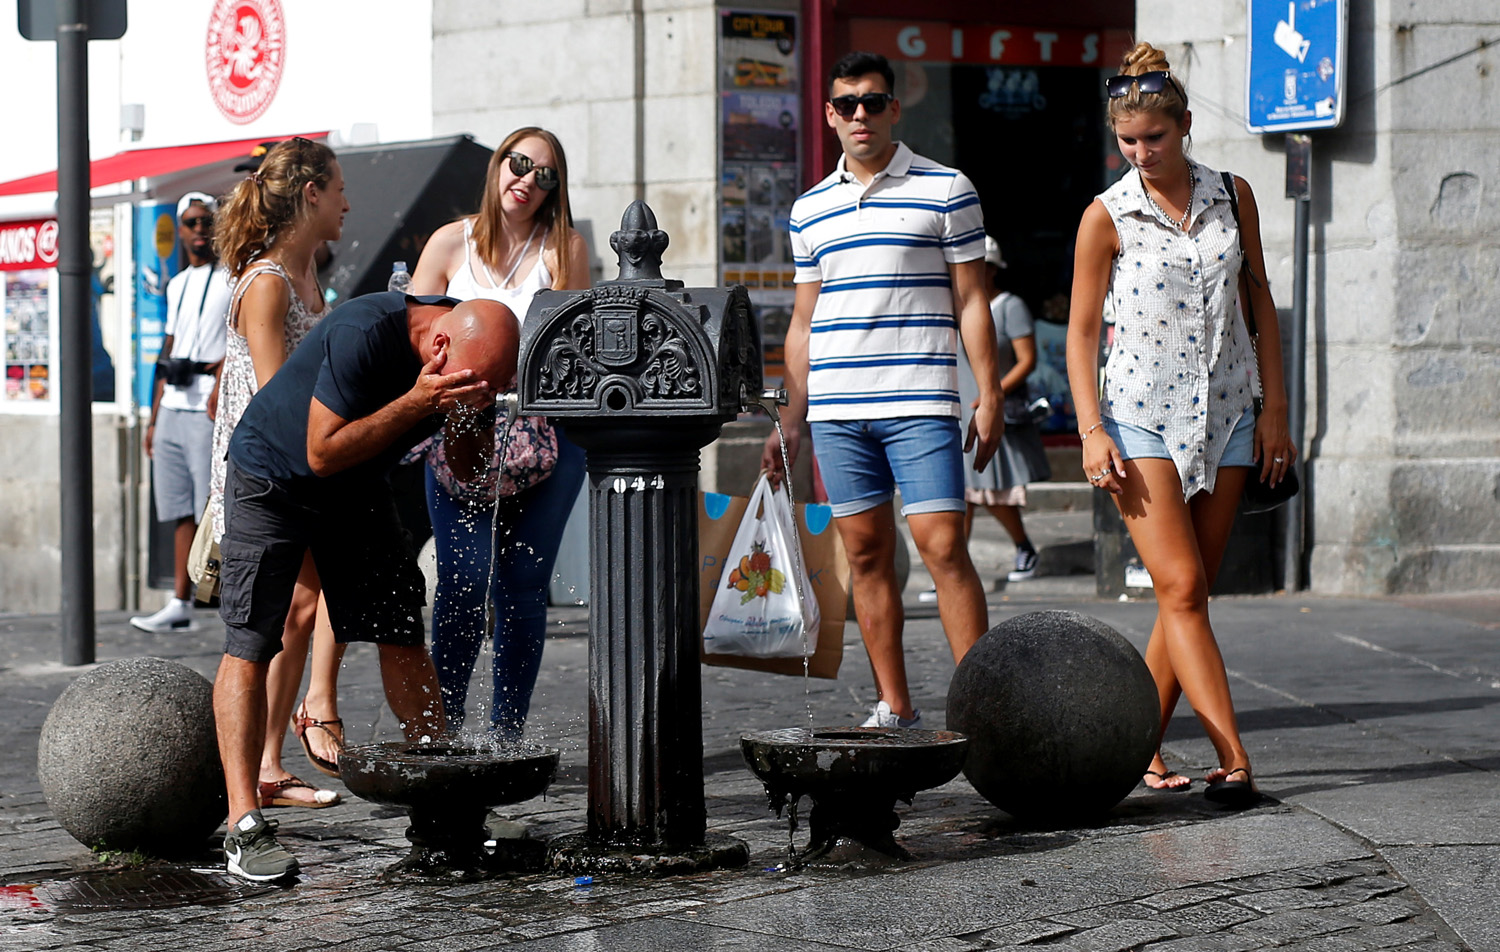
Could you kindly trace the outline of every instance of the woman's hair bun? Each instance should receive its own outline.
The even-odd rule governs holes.
[[[1143,41],[1136,44],[1124,57],[1119,72],[1123,75],[1137,75],[1154,71],[1169,71],[1171,67],[1165,52]]]

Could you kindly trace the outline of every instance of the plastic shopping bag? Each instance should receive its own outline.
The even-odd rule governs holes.
[[[808,657],[816,650],[820,614],[805,567],[791,509],[783,486],[773,492],[764,473],[758,480],[731,546],[726,570],[712,602],[703,638],[706,652],[766,658]]]

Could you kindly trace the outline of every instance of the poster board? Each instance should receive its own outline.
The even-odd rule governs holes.
[[[784,375],[784,341],[792,310],[794,270],[788,231],[791,206],[801,189],[799,153],[801,95],[796,14],[780,11],[726,9],[720,11],[719,51],[720,133],[720,278],[723,286],[741,285],[747,288],[763,346],[765,387],[779,386]]]

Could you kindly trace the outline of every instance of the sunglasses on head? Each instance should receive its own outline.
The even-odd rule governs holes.
[[[558,187],[559,177],[557,168],[537,165],[530,157],[515,151],[505,153],[511,172],[518,177],[523,177],[535,170],[535,184],[544,191],[550,191]]]
[[[857,108],[863,105],[866,115],[872,116],[882,114],[895,97],[891,94],[872,92],[857,96],[852,94],[835,97],[829,100],[837,115],[846,120],[854,118]]]
[[[191,230],[196,230],[199,228],[208,229],[212,227],[213,219],[212,215],[201,215],[181,218],[180,222],[182,226]]]
[[[1137,86],[1142,94],[1154,94],[1162,92],[1169,83],[1185,101],[1186,97],[1182,89],[1171,76],[1168,71],[1151,71],[1136,75],[1116,75],[1108,78],[1105,85],[1109,98],[1122,98],[1128,95],[1132,85]]]

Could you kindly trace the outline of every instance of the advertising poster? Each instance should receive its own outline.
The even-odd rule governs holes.
[[[148,408],[152,402],[155,364],[164,341],[167,314],[165,292],[167,281],[177,272],[175,206],[163,203],[139,205],[134,210],[134,228],[136,273],[134,279],[135,311],[135,350],[138,357],[135,379],[135,401]]]
[[[4,287],[4,313],[5,401],[12,403],[29,403],[48,400],[51,393],[49,287],[52,271],[45,269],[0,272]]]
[[[720,171],[721,276],[723,284],[746,286],[760,325],[767,386],[778,386],[783,373],[782,348],[791,310],[794,271],[787,231],[791,206],[801,189],[798,149],[801,102],[795,15],[780,11],[726,10],[721,12],[719,64],[722,121]]]
[[[112,402],[116,399],[118,355],[129,349],[121,347],[118,301],[115,292],[115,246],[113,209],[100,208],[90,210],[90,302],[92,399],[96,402]]]

